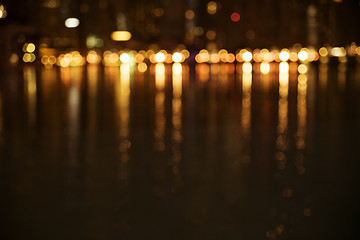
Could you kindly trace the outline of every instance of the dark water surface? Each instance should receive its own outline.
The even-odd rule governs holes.
[[[343,63],[332,62],[328,64],[317,63],[300,67],[302,74],[298,73],[299,64],[282,65],[283,72],[279,73],[279,63],[272,63],[268,74],[260,72],[260,64],[252,64],[252,73],[243,73],[250,67],[245,65],[150,65],[145,73],[138,72],[136,66],[106,67],[95,66],[47,69],[29,65],[16,69],[9,69],[0,77],[0,169],[1,239],[95,239],[347,239],[358,239],[360,222],[360,171],[360,64],[355,62]]]

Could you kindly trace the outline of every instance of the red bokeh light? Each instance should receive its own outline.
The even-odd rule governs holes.
[[[236,12],[235,12],[231,14],[231,20],[234,22],[238,22],[240,19],[240,14]]]

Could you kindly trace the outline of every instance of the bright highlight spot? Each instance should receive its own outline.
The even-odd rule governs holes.
[[[279,55],[280,60],[284,62],[289,60],[290,56],[290,55],[288,51],[281,51]]]
[[[172,60],[177,63],[181,62],[183,58],[182,54],[178,52],[175,52],[172,56]]]
[[[247,51],[248,52],[243,53],[242,57],[244,61],[249,62],[252,60],[252,53]]]
[[[120,60],[122,63],[126,63],[130,61],[130,56],[126,53],[122,53],[120,56]]]
[[[331,54],[332,55],[336,57],[341,57],[346,56],[346,51],[343,47],[339,48],[341,47],[334,47],[333,49],[332,47]]]
[[[69,18],[65,20],[65,26],[68,28],[74,28],[78,27],[80,23],[79,19],[75,18]]]
[[[301,50],[298,54],[298,56],[299,60],[303,61],[307,60],[308,56],[308,54],[305,50]]]
[[[26,51],[30,53],[34,52],[35,50],[35,45],[33,43],[29,43],[26,48]]]
[[[158,52],[155,56],[155,61],[159,63],[164,62],[165,58],[165,54],[161,52]]]

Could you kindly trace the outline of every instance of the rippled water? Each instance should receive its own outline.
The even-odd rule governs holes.
[[[75,68],[47,69],[29,65],[19,69],[11,69],[2,74],[0,92],[1,222],[1,239],[278,239],[357,239],[359,220],[359,201],[360,65],[352,60],[348,63],[319,63],[305,65],[272,63],[267,66],[239,64],[149,65],[145,73],[140,72],[136,66],[104,67],[91,66]]]

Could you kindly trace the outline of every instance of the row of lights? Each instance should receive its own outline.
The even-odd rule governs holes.
[[[105,51],[102,57],[95,51],[90,51],[85,58],[78,51],[74,51],[64,54],[62,54],[57,57],[53,55],[49,55],[45,54],[41,57],[41,63],[47,67],[51,67],[55,65],[62,67],[77,66],[81,66],[87,63],[90,64],[100,64],[101,62],[106,66],[118,66],[122,63],[141,64],[147,61],[154,63],[182,63],[189,57],[190,53],[186,50],[179,51],[172,54],[162,50],[156,53],[151,50],[146,51],[140,51],[138,52],[134,51],[126,52],[122,51],[118,52]]]
[[[200,50],[200,52],[196,55],[195,60],[198,63],[220,63],[218,62],[232,63],[236,61],[241,62],[270,62],[277,61],[275,62],[290,61],[294,62],[301,61],[306,61],[311,62],[319,60],[319,58],[336,57],[340,58],[340,61],[346,61],[346,55],[348,54],[350,56],[360,55],[360,48],[353,44],[349,49],[348,53],[344,47],[325,48],[325,47],[320,48],[318,53],[315,49],[302,48],[298,51],[285,48],[280,51],[276,50],[271,51],[267,49],[256,49],[253,51],[246,49],[241,49],[236,55],[232,53],[228,53],[224,48],[217,52],[210,52],[205,49]]]
[[[303,48],[298,51],[286,49],[279,51],[270,51],[267,49],[256,49],[253,51],[246,49],[241,49],[237,54],[229,53],[225,48],[217,52],[210,52],[204,48],[194,58],[197,63],[217,63],[249,62],[284,62],[288,61],[295,62],[299,61],[304,62],[310,62],[319,60],[323,61],[327,60],[329,56],[334,57],[338,57],[341,62],[346,60],[347,55],[351,56],[360,55],[360,48],[354,42],[348,50],[342,47],[325,48],[325,47],[320,48],[318,52],[313,49]],[[44,52],[40,45],[39,55],[42,56],[41,61],[45,66],[51,66],[56,64],[63,67],[72,66],[80,66],[86,63],[93,64],[98,64],[102,62],[105,66],[118,66],[122,63],[135,63],[139,64],[144,62],[157,63],[181,63],[188,59],[190,55],[189,51],[185,49],[173,53],[169,53],[165,50],[161,50],[157,52],[150,50],[146,51],[142,50],[137,52],[133,50],[128,52],[122,51],[117,52],[111,51],[105,51],[102,56],[95,51],[90,51],[85,58],[78,51],[62,54],[55,58],[55,50],[51,53]],[[36,48],[34,43],[25,43],[23,46],[23,62],[30,63],[35,61],[36,57],[34,53]],[[17,56],[12,56],[9,62],[17,63]]]

